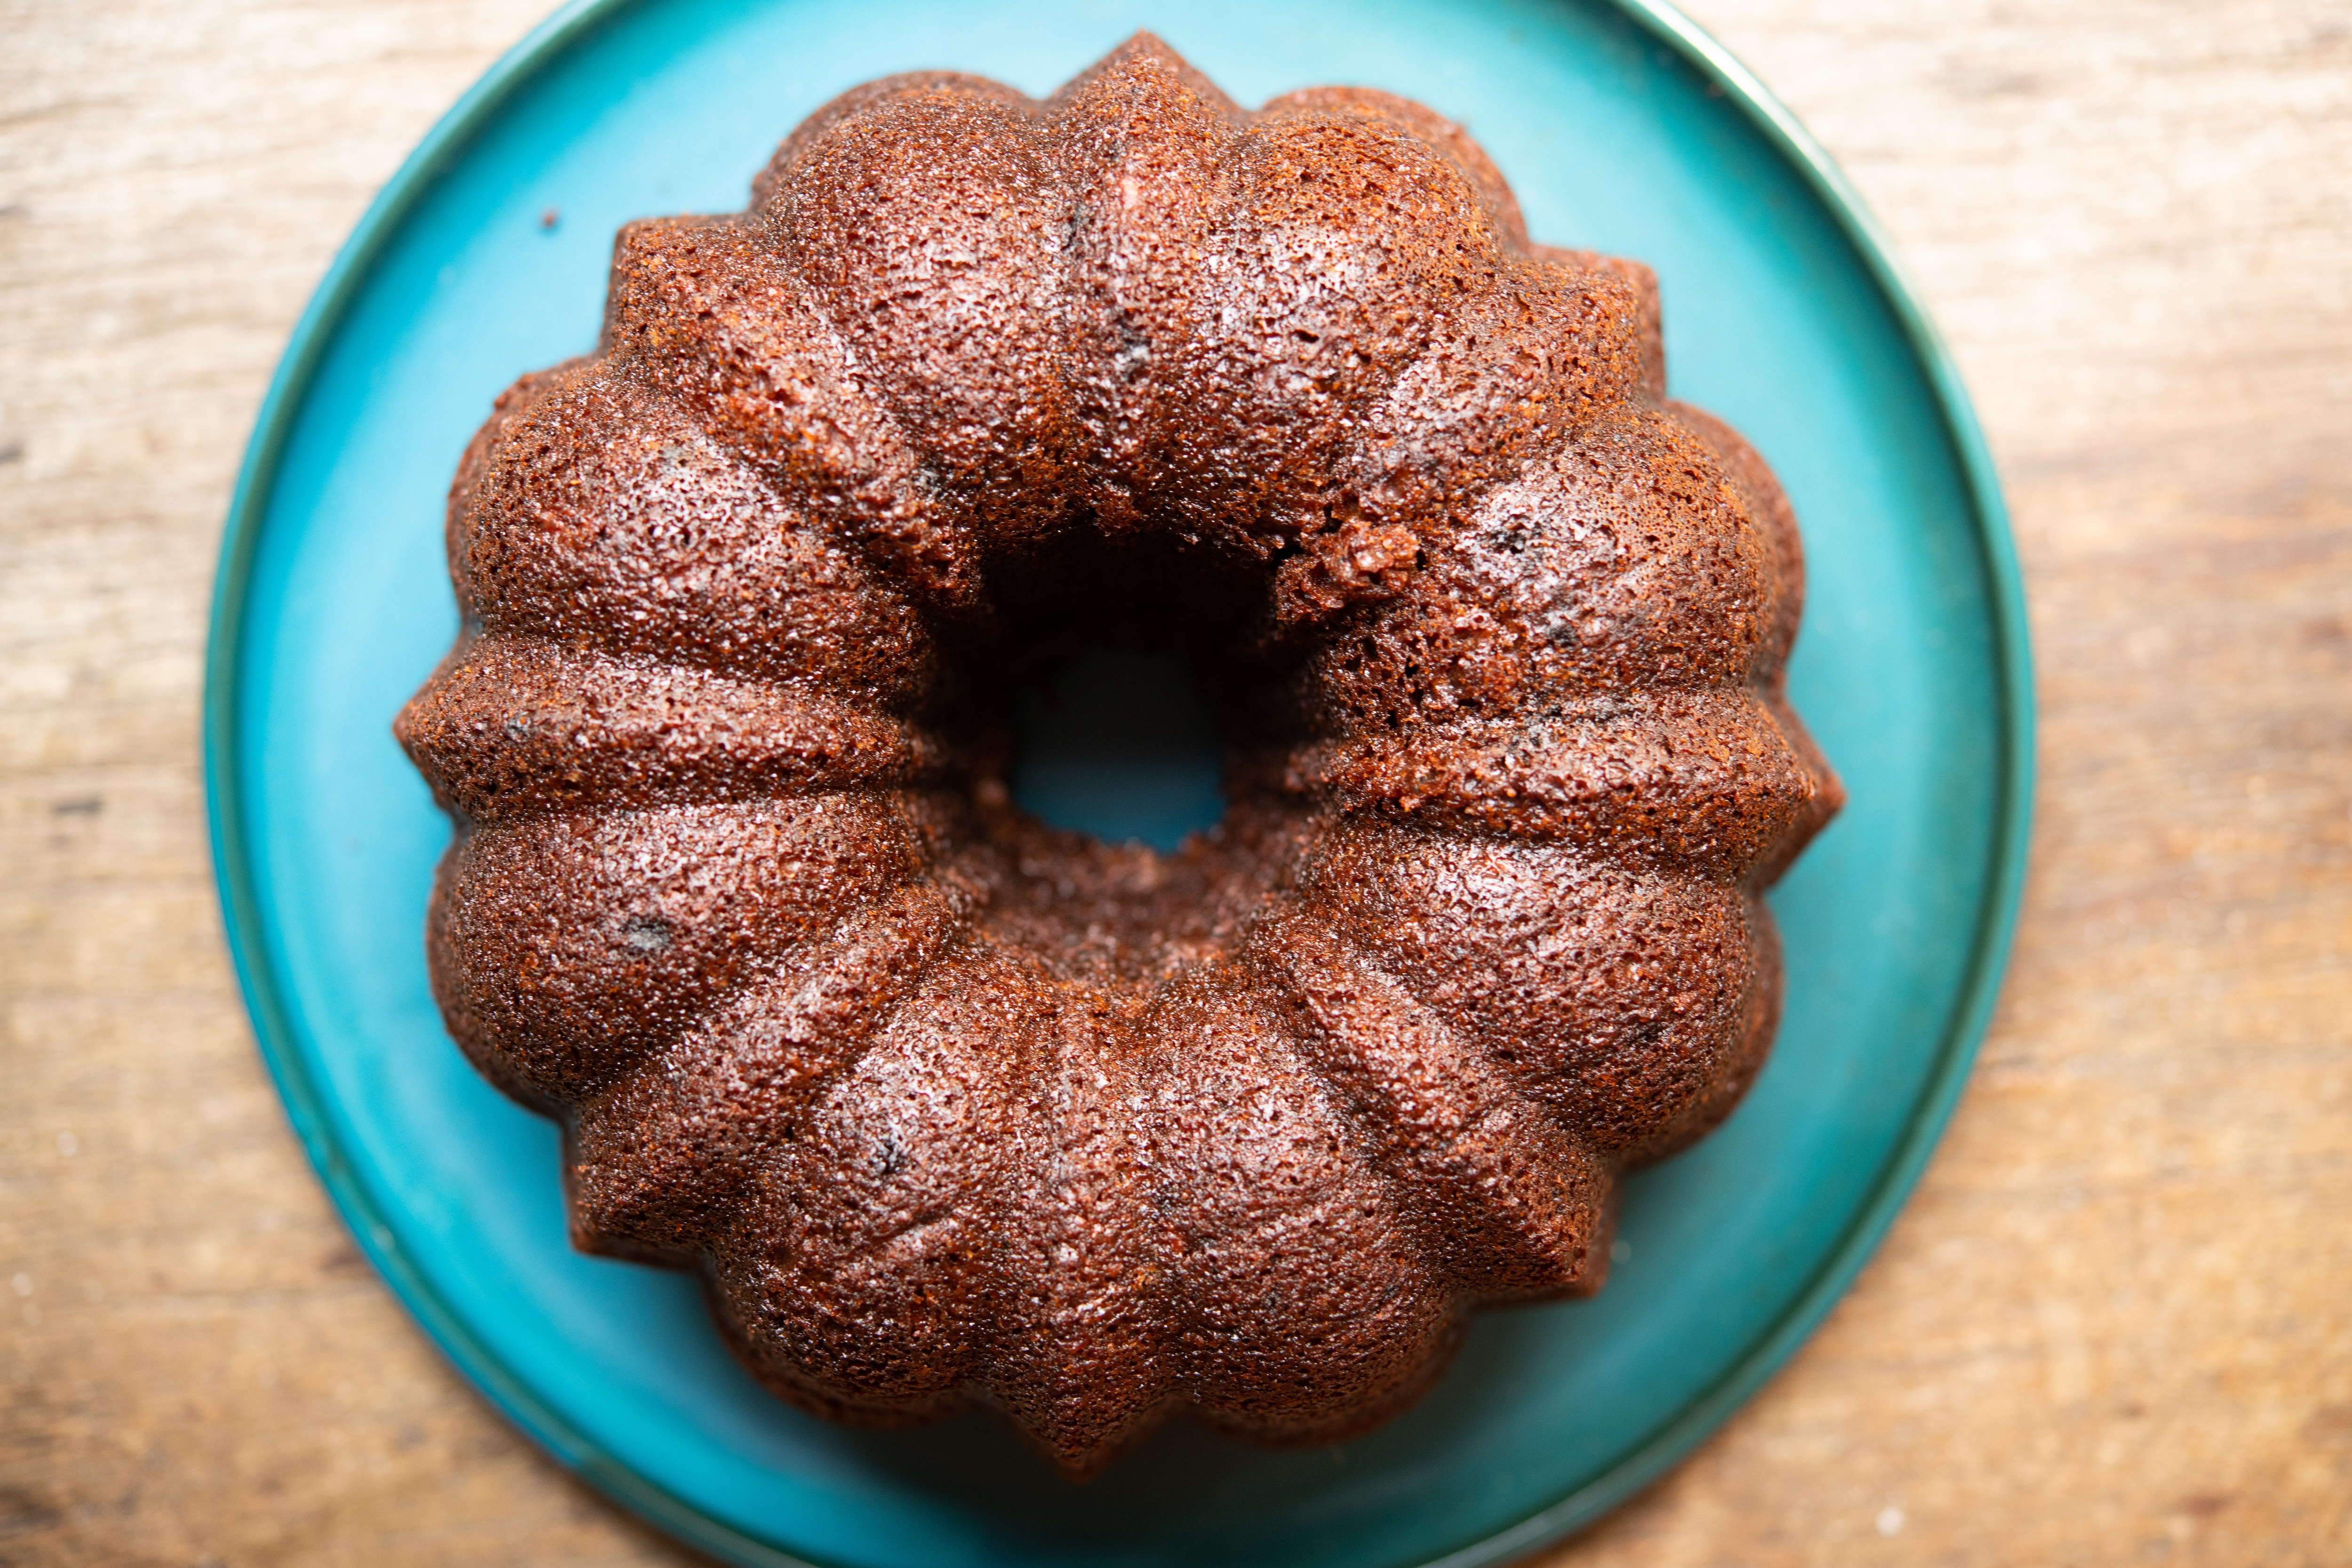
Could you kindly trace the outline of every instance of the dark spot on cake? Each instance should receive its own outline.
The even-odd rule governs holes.
[[[1128,317],[1122,316],[1114,323],[1118,346],[1114,358],[1115,368],[1121,378],[1132,376],[1150,362],[1151,351],[1148,337]]]
[[[622,945],[635,954],[653,954],[666,951],[675,939],[671,923],[657,915],[637,913],[625,920],[622,926]]]

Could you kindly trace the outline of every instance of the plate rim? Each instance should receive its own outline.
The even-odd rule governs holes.
[[[331,341],[385,246],[433,184],[520,88],[591,32],[645,0],[569,0],[499,58],[436,122],[370,204],[299,316],[259,408],[227,509],[209,615],[202,704],[202,760],[211,852],[226,944],[260,1052],[298,1138],[358,1246],[437,1349],[523,1434],[614,1501],[695,1547],[745,1568],[817,1568],[817,1564],[738,1531],[613,1458],[501,1360],[400,1251],[383,1214],[333,1134],[321,1091],[302,1059],[289,1009],[270,963],[245,821],[239,693],[253,566],[287,441]],[[1995,1006],[2019,919],[2030,845],[2035,769],[2035,711],[2030,631],[2020,565],[1996,468],[1956,364],[1885,231],[1825,151],[1752,72],[1668,0],[1593,0],[1622,16],[1699,72],[1803,178],[1860,257],[1926,377],[1966,489],[1992,620],[2000,756],[1989,870],[1958,995],[1910,1120],[1839,1241],[1777,1321],[1709,1387],[1598,1477],[1482,1542],[1423,1560],[1418,1568],[1492,1568],[1591,1524],[1673,1468],[1751,1398],[1819,1328],[1878,1247],[1923,1173],[1956,1108]]]

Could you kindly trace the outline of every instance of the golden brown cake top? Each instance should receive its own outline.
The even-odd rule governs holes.
[[[1778,1009],[1779,959],[1759,891],[1836,805],[1837,791],[1781,688],[1802,588],[1795,521],[1761,460],[1720,423],[1665,401],[1655,285],[1641,266],[1532,244],[1501,175],[1461,131],[1421,106],[1362,89],[1316,89],[1244,112],[1154,39],[1141,36],[1044,103],[966,76],[898,77],[846,93],[792,134],[738,216],[641,222],[620,236],[601,353],[520,383],[478,437],[451,496],[449,554],[467,630],[399,729],[462,830],[436,891],[431,942],[437,994],[458,1040],[501,1085],[567,1119],[575,1228],[584,1245],[705,1267],[737,1348],[780,1394],[835,1416],[887,1424],[992,1403],[1073,1473],[1089,1470],[1173,1409],[1273,1441],[1333,1437],[1383,1418],[1433,1378],[1466,1306],[1597,1289],[1619,1170],[1683,1145],[1726,1115],[1760,1064]],[[1006,701],[1022,679],[1093,638],[1180,649],[1224,710],[1228,817],[1171,855],[1055,833],[1010,804]]]

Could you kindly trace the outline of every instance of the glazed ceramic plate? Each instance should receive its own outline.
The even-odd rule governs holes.
[[[645,0],[569,10],[503,61],[428,139],[365,217],[299,328],[259,422],[227,530],[209,666],[207,752],[218,868],[231,938],[261,1043],[299,1131],[366,1251],[447,1354],[536,1439],[621,1501],[725,1560],[884,1568],[1036,1564],[1390,1566],[1498,1562],[1590,1521],[1675,1461],[1755,1390],[1842,1293],[1916,1176],[1957,1094],[1992,999],[2019,887],[2028,800],[2030,675],[2011,546],[1975,425],[1943,353],[1839,177],[1749,77],[1675,15],[1630,0]],[[1345,1448],[1266,1453],[1174,1426],[1087,1488],[1067,1487],[984,1417],[910,1434],[851,1433],[769,1399],[728,1358],[686,1278],[574,1254],[566,1244],[556,1131],[479,1081],[446,1037],[426,986],[420,932],[431,875],[450,832],[387,728],[456,629],[442,556],[442,498],[462,447],[506,384],[593,344],[614,227],[642,215],[736,209],[772,148],[804,113],[855,82],[904,68],[954,66],[1044,94],[1142,26],[1155,30],[1245,103],[1313,83],[1371,83],[1465,121],[1513,181],[1538,238],[1646,258],[1662,277],[1673,391],[1733,420],[1779,469],[1804,526],[1812,590],[1791,686],[1853,801],[1771,897],[1787,943],[1788,1005],[1774,1059],[1738,1116],[1696,1151],[1629,1184],[1621,1260],[1597,1300],[1484,1315],[1437,1393],[1402,1419]]]

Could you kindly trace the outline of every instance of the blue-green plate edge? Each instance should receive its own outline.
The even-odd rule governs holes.
[[[614,1460],[512,1373],[393,1246],[393,1233],[333,1137],[268,965],[243,819],[237,697],[247,593],[266,507],[295,414],[308,395],[322,353],[384,245],[426,191],[518,87],[551,58],[637,0],[571,0],[501,58],[434,127],[372,203],[299,320],[258,414],[228,509],[210,617],[203,698],[203,763],[212,852],[229,952],[267,1064],[301,1142],[360,1247],[442,1352],[516,1424],[562,1462],[620,1504],[698,1548],[746,1568],[814,1567],[727,1526]],[[1991,864],[1963,984],[1927,1089],[1865,1204],[1805,1290],[1726,1375],[1599,1478],[1486,1541],[1426,1562],[1422,1568],[1486,1568],[1535,1551],[1601,1518],[1679,1462],[1751,1396],[1820,1325],[1876,1248],[1923,1171],[1957,1103],[1992,1013],[2015,929],[2027,865],[2034,773],[2034,704],[2030,636],[2021,576],[1996,470],[1955,363],[1875,220],[1826,153],[1755,76],[1696,25],[1664,0],[1605,0],[1680,56],[1729,99],[1812,186],[1869,268],[1926,374],[1968,485],[1994,623],[2001,747]]]

